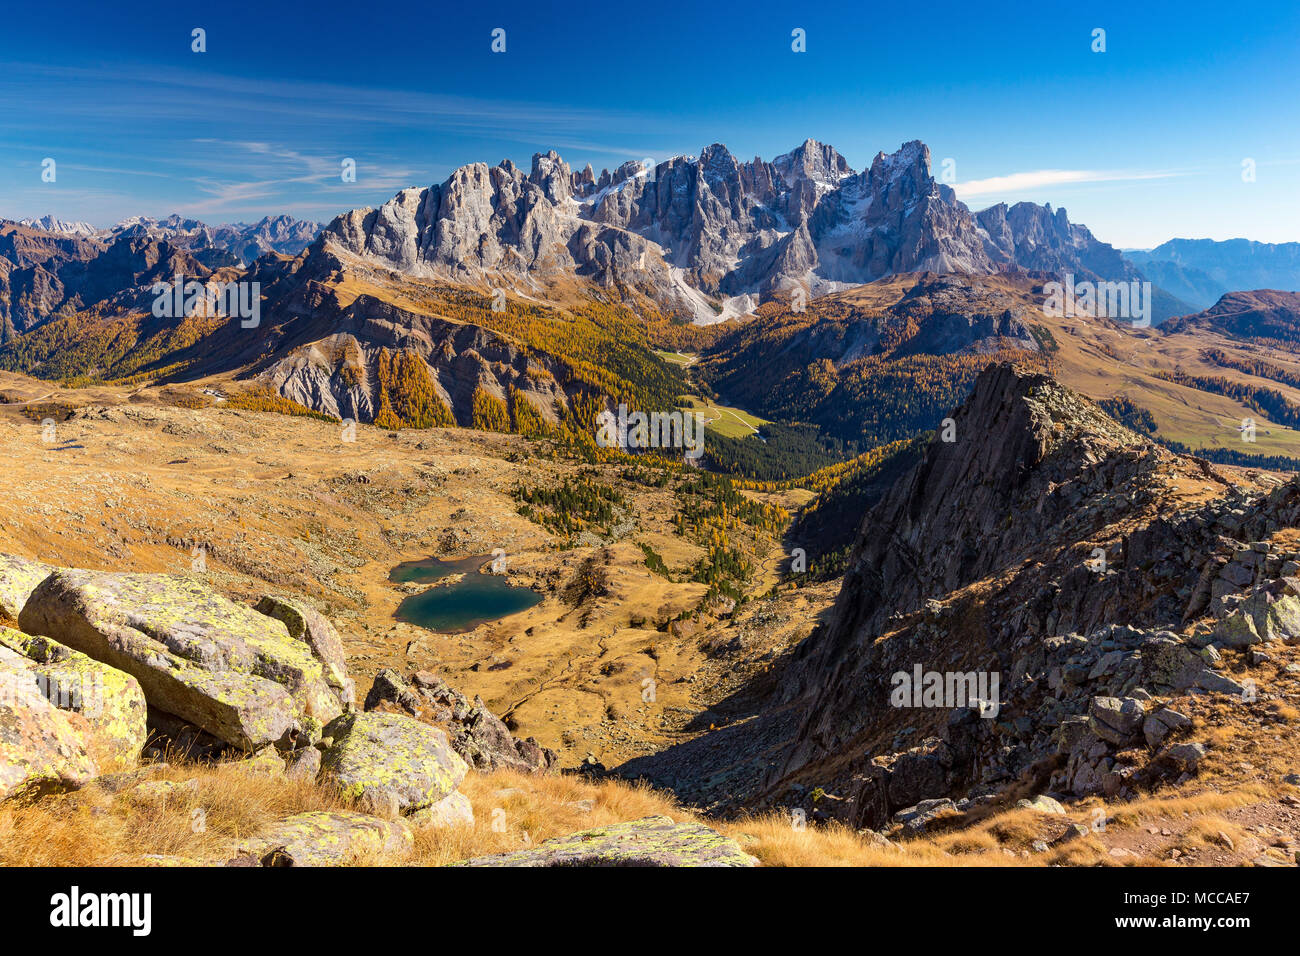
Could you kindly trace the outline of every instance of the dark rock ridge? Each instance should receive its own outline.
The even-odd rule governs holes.
[[[862,518],[838,599],[824,621],[792,652],[773,685],[734,705],[745,719],[617,769],[619,774],[670,786],[684,799],[720,812],[798,806],[813,818],[834,816],[860,827],[917,831],[944,815],[1033,793],[1065,800],[1095,794],[1122,801],[1156,784],[1193,776],[1212,747],[1193,738],[1191,714],[1204,715],[1215,697],[1276,699],[1266,687],[1254,688],[1245,677],[1246,659],[1274,644],[1300,641],[1300,550],[1282,530],[1300,527],[1300,479],[1260,478],[1253,488],[1195,458],[1175,455],[1124,427],[1049,376],[1003,363],[987,368],[954,418],[954,442],[937,436]],[[897,675],[919,671],[941,676],[938,698],[896,697]]]
[[[1189,725],[1176,698],[1206,694],[1242,695],[1246,687],[1226,673],[1217,649],[1300,639],[1300,586],[1294,554],[1267,541],[1276,530],[1300,525],[1300,478],[1262,497],[1232,491],[1202,506],[1171,507],[1167,487],[1176,479],[1217,478],[1204,462],[1175,456],[1122,427],[1049,377],[998,364],[983,372],[968,403],[956,413],[956,442],[934,441],[922,461],[865,517],[837,603],[827,622],[800,646],[782,681],[778,703],[803,715],[779,759],[769,768],[762,788],[770,800],[789,801],[814,782],[847,795],[839,811],[861,826],[878,827],[924,799],[989,800],[1013,784],[1035,783],[1063,796],[1126,796],[1157,780],[1194,772],[1199,752],[1173,739]],[[999,675],[999,709],[989,718],[967,702],[903,709],[891,702],[892,677],[919,666],[927,672]]]
[[[1204,311],[1174,319],[1163,328],[1169,333],[1186,332],[1204,329],[1242,339],[1275,339],[1294,342],[1300,341],[1300,293],[1266,289],[1252,291],[1233,292],[1223,295],[1215,305]]]

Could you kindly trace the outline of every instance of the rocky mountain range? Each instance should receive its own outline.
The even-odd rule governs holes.
[[[507,160],[494,167],[479,162],[458,168],[444,183],[404,190],[379,209],[358,209],[337,218],[325,229],[327,240],[407,274],[536,289],[576,279],[588,279],[604,289],[631,288],[703,323],[751,311],[761,297],[801,286],[812,296],[897,273],[926,271],[988,274],[1015,269],[1074,274],[1078,279],[1129,281],[1140,277],[1139,269],[1060,210],[1028,203],[997,205],[975,214],[932,175],[929,148],[915,140],[891,154],[879,153],[868,168],[856,173],[833,147],[810,140],[773,160],[740,161],[722,144],[709,145],[697,156],[679,156],[654,165],[632,162],[596,176],[590,167],[576,173],[554,151],[535,155],[527,172]],[[1165,302],[1156,318],[1189,311],[1183,303]]]
[[[254,224],[228,224],[215,227],[173,215],[161,220],[135,216],[102,231],[83,223],[69,223],[47,217],[40,220],[0,221],[0,340],[33,328],[52,317],[95,308],[138,308],[146,289],[156,281],[169,281],[177,274],[202,281],[221,268],[244,268],[268,253],[295,256],[304,251],[320,230],[319,224],[285,216],[267,217]]]

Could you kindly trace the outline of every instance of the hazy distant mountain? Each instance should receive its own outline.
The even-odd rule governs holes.
[[[174,214],[162,219],[139,216],[129,217],[106,229],[99,229],[86,222],[66,221],[49,216],[20,220],[20,225],[52,233],[93,238],[109,244],[122,237],[168,240],[174,247],[188,249],[211,268],[227,265],[245,265],[270,251],[295,256],[308,246],[320,231],[322,224],[297,219],[287,215],[269,216],[253,224],[233,223],[211,226],[199,220],[183,218]]]
[[[535,155],[529,172],[506,160],[494,167],[479,162],[458,168],[444,183],[404,190],[379,209],[356,209],[335,219],[324,231],[328,240],[348,252],[378,260],[408,274],[529,288],[585,278],[608,290],[634,289],[702,322],[753,310],[760,296],[800,284],[815,295],[905,272],[989,274],[1018,268],[1072,274],[1078,279],[1132,280],[1140,276],[1133,264],[1058,209],[1026,203],[972,213],[948,186],[932,178],[928,147],[915,140],[892,154],[879,153],[868,169],[855,173],[833,147],[810,140],[774,160],[741,162],[719,143],[706,147],[698,157],[678,156],[649,169],[636,161],[596,176],[590,167],[575,173],[554,151]],[[1174,310],[1157,308],[1157,319],[1189,309],[1179,302]]]
[[[1220,241],[1205,239],[1173,239],[1150,250],[1125,253],[1150,280],[1172,294],[1202,309],[1208,308],[1227,292],[1240,290],[1273,289],[1300,290],[1300,243],[1269,244],[1243,239]]]
[[[222,265],[247,264],[271,251],[286,255],[297,255],[312,242],[321,229],[320,223],[295,219],[286,215],[265,218],[253,224],[237,223],[210,226],[200,221],[173,215],[160,220],[148,217],[130,217],[97,235],[108,241],[124,236],[153,238],[166,240],[178,248],[185,248],[214,269]],[[223,261],[219,253],[228,253],[230,261]]]

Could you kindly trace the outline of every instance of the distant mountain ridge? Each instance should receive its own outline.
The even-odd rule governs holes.
[[[287,255],[298,255],[312,242],[322,227],[320,223],[296,219],[287,215],[267,216],[252,224],[237,222],[213,226],[196,219],[188,219],[175,214],[161,219],[143,216],[130,216],[103,230],[83,221],[65,221],[48,215],[37,219],[20,219],[16,224],[47,232],[95,239],[110,245],[121,237],[144,237],[169,241],[172,245],[196,253],[210,268],[225,265],[245,265],[271,251]]]
[[[1273,244],[1238,238],[1224,241],[1175,238],[1150,250],[1126,252],[1126,256],[1153,282],[1171,294],[1201,309],[1210,308],[1224,294],[1235,291],[1265,289],[1300,290],[1300,242]]]

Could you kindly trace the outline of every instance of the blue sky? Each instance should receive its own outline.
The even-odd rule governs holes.
[[[380,204],[399,188],[442,181],[457,164],[506,158],[527,166],[533,153],[553,147],[576,168],[690,153],[720,141],[742,158],[775,156],[809,137],[834,144],[857,170],[911,138],[928,143],[936,166],[951,157],[959,195],[977,210],[998,201],[1052,202],[1117,246],[1149,246],[1174,236],[1300,241],[1300,68],[1300,4],[1265,0],[1243,5],[1200,2],[792,4],[788,2],[489,4],[291,2],[150,4],[93,2],[11,5],[0,34],[0,218],[52,215],[106,225],[126,215],[182,213],[216,223],[279,213],[324,220],[352,207]],[[357,182],[342,183],[339,163],[348,156],[357,162]],[[491,30],[506,29],[506,53],[491,53]],[[206,29],[207,53],[190,51],[194,27]],[[806,30],[807,53],[791,52],[791,30]],[[1091,52],[1093,28],[1106,29],[1106,53]],[[41,182],[41,161],[56,160],[56,182]],[[1255,163],[1255,182],[1242,182],[1245,159]]]

